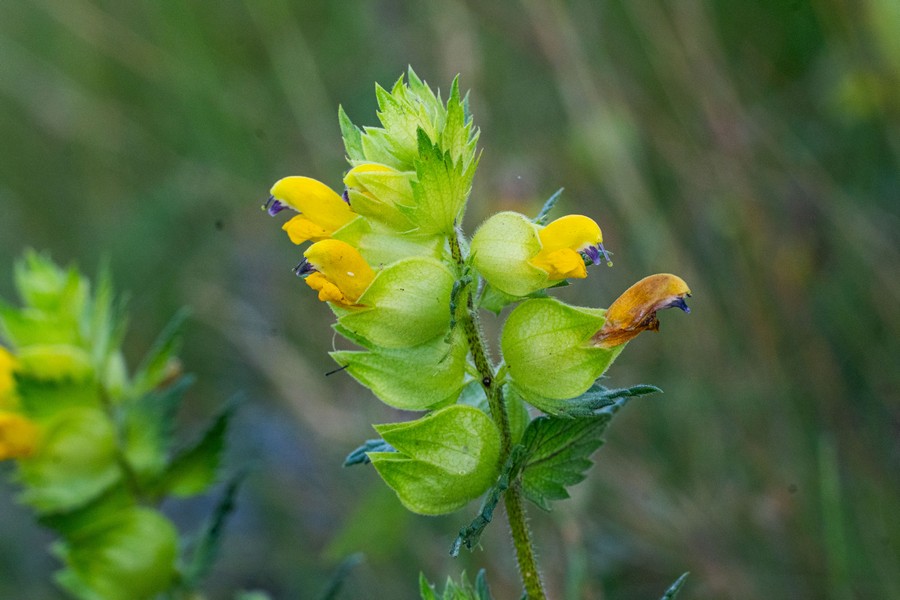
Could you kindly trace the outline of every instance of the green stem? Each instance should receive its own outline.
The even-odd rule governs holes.
[[[466,313],[461,320],[466,336],[473,361],[480,377],[480,382],[485,392],[492,417],[500,433],[501,442],[500,465],[505,463],[512,449],[512,438],[508,411],[502,391],[502,383],[498,378],[490,357],[471,289],[464,291],[466,298]],[[546,598],[542,585],[530,533],[520,483],[517,481],[512,483],[505,493],[505,503],[508,521],[516,552],[518,565],[528,600],[542,600]],[[465,267],[465,262],[457,233],[449,238],[451,252],[461,275]]]
[[[125,446],[123,438],[124,433],[112,402],[105,388],[100,384],[98,384],[98,391],[104,411],[107,417],[115,426],[115,456],[117,464],[122,474],[124,484],[126,488],[135,500],[139,502],[143,500],[143,494],[139,480],[136,473],[127,458],[125,451]]]

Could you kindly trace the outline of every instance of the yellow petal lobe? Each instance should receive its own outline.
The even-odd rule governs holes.
[[[318,291],[318,300],[325,302],[336,302],[347,305],[351,305],[354,303],[348,300],[336,285],[330,282],[322,273],[315,272],[307,276],[305,280],[308,286],[313,289]]]
[[[309,240],[317,241],[329,238],[332,232],[313,222],[304,215],[300,214],[293,217],[283,224],[282,228],[288,235],[292,243],[299,245]]]
[[[0,412],[0,461],[12,458],[20,458],[30,456],[34,451],[37,445],[39,435],[39,431],[36,425],[24,416],[11,412]]]
[[[14,400],[15,384],[13,373],[18,367],[18,362],[14,355],[0,345],[0,409],[9,408],[13,407],[15,404]]]
[[[591,345],[602,348],[610,348],[623,344],[646,330],[658,331],[659,324],[656,314],[658,310],[675,307],[680,308],[686,312],[690,312],[683,298],[691,296],[690,289],[682,279],[672,274],[655,274],[638,281],[622,294],[609,308],[605,316],[606,320],[603,326],[591,339]]]
[[[602,233],[597,223],[588,217],[581,215],[567,215],[550,223],[538,232],[543,249],[529,261],[533,265],[547,272],[551,280],[558,280],[568,278],[584,278],[587,274],[579,252],[602,243]]]
[[[349,306],[355,305],[362,294],[368,288],[376,274],[356,249],[343,241],[332,239],[326,239],[311,245],[303,255],[318,273],[312,273],[307,278],[308,285],[320,291],[319,299],[323,301],[332,301]]]
[[[339,195],[326,185],[312,178],[300,176],[290,176],[282,179],[275,183],[270,192],[275,199],[302,213],[311,221],[331,233],[353,220],[356,216],[345,201]]]
[[[551,280],[559,280],[569,278],[587,278],[587,271],[582,256],[574,250],[567,248],[563,248],[549,253],[542,252],[530,261],[531,264],[547,272]]]

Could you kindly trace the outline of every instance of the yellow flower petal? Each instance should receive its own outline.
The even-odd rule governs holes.
[[[15,384],[13,373],[18,367],[18,362],[14,355],[0,345],[0,409],[12,407],[13,403]]]
[[[375,277],[375,273],[356,249],[343,241],[332,239],[327,239],[315,243],[307,249],[304,255],[309,263],[321,277],[315,277],[315,272],[307,277],[308,285],[320,291],[319,300],[338,302],[345,305],[354,305]],[[322,282],[329,282],[338,291],[336,292]]]
[[[330,282],[322,273],[314,272],[307,276],[305,280],[308,286],[318,291],[318,300],[325,302],[336,302],[347,305],[351,305],[354,303],[348,300],[336,285]]]
[[[580,215],[567,215],[552,222],[538,232],[543,249],[528,262],[548,273],[550,280],[559,280],[567,278],[583,278],[587,275],[580,252],[602,243],[602,233],[597,223],[588,217]]]
[[[531,264],[547,272],[551,280],[559,280],[569,278],[586,278],[587,272],[582,256],[574,250],[567,248],[563,248],[549,253],[542,252],[530,261]]]
[[[32,421],[21,415],[11,412],[0,412],[0,460],[5,460],[11,458],[18,458],[30,456],[36,448],[39,436],[39,431],[37,427]]]
[[[317,241],[329,238],[332,232],[314,223],[304,215],[300,214],[293,217],[282,225],[282,229],[286,231],[292,243],[299,245],[309,240]]]
[[[623,344],[646,330],[658,331],[659,324],[656,314],[658,310],[674,307],[680,308],[686,312],[691,312],[683,299],[691,294],[687,284],[680,278],[671,274],[656,274],[647,277],[634,284],[609,307],[605,316],[606,320],[602,328],[591,339],[592,346],[603,348],[610,348]]]
[[[324,184],[314,179],[300,176],[290,176],[282,179],[275,183],[270,192],[275,199],[304,214],[311,221],[331,233],[353,220],[356,216],[341,196]]]

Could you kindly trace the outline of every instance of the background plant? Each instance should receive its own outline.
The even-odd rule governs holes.
[[[61,269],[45,257],[28,252],[15,267],[15,280],[22,307],[0,302],[0,460],[14,460],[19,502],[31,508],[40,523],[60,536],[51,548],[63,564],[54,579],[70,596],[87,600],[192,597],[216,556],[225,518],[232,508],[237,482],[233,480],[204,526],[187,544],[158,505],[167,497],[187,498],[204,492],[216,481],[225,434],[233,410],[227,406],[193,442],[176,447],[173,422],[191,378],[183,375],[175,354],[182,315],[171,322],[132,374],[127,369],[120,346],[127,329],[122,301],[115,297],[107,274],[101,275],[95,289],[75,268]]]
[[[375,476],[333,469],[370,423],[396,420],[393,411],[363,398],[351,378],[320,377],[335,365],[321,350],[329,323],[307,317],[277,260],[284,244],[249,199],[284,173],[305,172],[336,186],[345,162],[333,108],[340,102],[351,115],[372,114],[372,79],[388,86],[410,61],[425,80],[443,82],[465,72],[486,149],[465,228],[505,208],[533,215],[558,185],[566,185],[559,212],[584,212],[601,220],[617,266],[558,294],[573,304],[596,305],[651,270],[679,272],[692,284],[696,319],[667,319],[665,338],[632,342],[615,378],[652,382],[667,391],[618,417],[598,465],[571,501],[532,518],[549,586],[560,594],[587,586],[616,598],[652,598],[681,568],[690,569],[692,598],[898,596],[898,523],[886,509],[900,502],[895,431],[900,320],[895,310],[898,97],[893,1],[745,2],[722,0],[672,4],[515,1],[392,3],[351,0],[343,4],[226,1],[202,8],[166,1],[143,7],[102,2],[4,3],[0,8],[0,131],[0,261],[9,264],[25,245],[49,248],[59,260],[95,264],[106,253],[121,289],[132,290],[135,319],[123,350],[133,365],[177,308],[190,303],[197,315],[181,355],[198,377],[181,424],[198,429],[219,400],[239,388],[258,401],[235,418],[235,451],[262,459],[231,526],[243,544],[225,550],[209,589],[259,586],[290,597],[321,583],[344,553],[363,548],[368,558],[346,583],[349,598],[387,580],[395,597],[414,597],[411,564],[438,580],[479,566],[443,557],[459,523],[406,516]],[[48,596],[46,575],[56,566],[42,549],[48,539],[13,505],[0,509],[5,542],[0,545],[0,595]],[[495,596],[515,594],[514,566],[487,564]],[[366,496],[382,526],[353,509]],[[197,506],[188,502],[177,517],[189,522]],[[13,296],[10,280],[0,277],[0,296]]]

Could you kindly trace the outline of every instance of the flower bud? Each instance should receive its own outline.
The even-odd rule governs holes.
[[[376,222],[384,224],[396,232],[407,232],[415,227],[404,212],[414,205],[413,192],[410,182],[414,174],[410,172],[402,172],[388,166],[374,163],[362,163],[350,170],[344,178],[344,182],[347,187],[347,196],[353,211]]]

